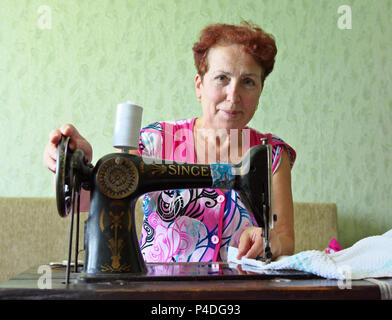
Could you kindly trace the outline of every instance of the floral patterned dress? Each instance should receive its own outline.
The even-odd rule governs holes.
[[[198,189],[170,190],[151,192],[143,196],[143,205],[144,217],[140,245],[142,253],[146,262],[202,262],[227,261],[228,246],[238,247],[241,234],[246,228],[257,225],[252,213],[248,212],[236,191],[204,188]],[[196,118],[169,122],[157,122],[145,127],[140,131],[139,154],[145,156],[183,162],[196,163],[193,136],[193,129]],[[245,127],[249,139],[248,148],[262,143],[260,138],[267,138],[272,147],[273,174],[278,167],[283,149],[287,149],[292,167],[296,157],[295,151],[281,139],[271,134],[262,134],[253,129]]]

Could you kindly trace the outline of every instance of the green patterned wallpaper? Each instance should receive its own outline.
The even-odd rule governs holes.
[[[1,0],[0,17],[0,118],[1,136],[0,196],[53,197],[52,176],[43,165],[42,154],[49,132],[67,122],[75,124],[95,148],[94,162],[103,155],[112,151],[112,136],[116,104],[130,99],[144,106],[143,125],[158,120],[171,120],[199,115],[201,111],[195,97],[193,80],[195,75],[191,48],[203,26],[213,22],[237,23],[244,19],[257,23],[275,36],[278,48],[276,68],[266,82],[259,109],[250,125],[261,131],[276,133],[296,149],[298,156],[293,172],[294,201],[336,202],[338,209],[339,237],[343,246],[347,246],[364,237],[385,232],[392,227],[391,167],[392,135],[391,53],[392,45],[392,0],[195,0]],[[350,27],[349,10],[337,11],[342,4],[351,9],[351,29],[340,29]]]

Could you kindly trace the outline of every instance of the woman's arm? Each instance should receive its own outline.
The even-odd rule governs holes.
[[[294,214],[291,184],[291,170],[288,153],[284,151],[281,156],[281,161],[279,166],[273,176],[272,182],[273,194],[273,213],[277,215],[277,220],[274,224],[274,228],[270,231],[271,239],[271,247],[272,253],[275,258],[282,255],[292,255],[294,252]],[[263,254],[263,240],[261,236],[261,228],[255,227],[250,227],[242,233],[238,250],[238,260],[245,256],[248,258],[254,258]]]
[[[281,162],[273,177],[273,211],[277,216],[277,221],[275,222],[274,229],[271,230],[271,246],[272,252],[275,257],[282,255],[290,255],[294,253],[294,213],[291,183],[291,170],[289,158],[287,151],[282,152]]]

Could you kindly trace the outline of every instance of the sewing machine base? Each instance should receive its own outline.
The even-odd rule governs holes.
[[[216,304],[218,299],[226,303],[231,301],[250,300],[302,300],[306,299],[315,300],[354,300],[358,299],[375,300],[381,299],[380,289],[377,284],[364,280],[354,280],[349,282],[350,289],[341,286],[346,284],[335,280],[319,278],[305,273],[287,271],[270,274],[239,274],[233,267],[231,271],[227,270],[230,265],[222,263],[221,274],[215,263],[201,264],[197,265],[192,263],[184,267],[174,262],[162,277],[157,274],[155,278],[148,273],[145,277],[135,277],[129,280],[114,280],[102,281],[94,283],[78,281],[79,272],[72,272],[69,285],[64,283],[65,267],[50,267],[50,271],[43,274],[39,270],[40,266],[36,265],[6,282],[0,284],[0,300],[30,299],[37,300],[61,299],[68,300],[92,300],[96,301],[109,300],[128,300],[127,305],[134,299],[138,310],[148,304],[140,303],[140,300],[155,300],[154,305],[157,301],[192,300],[206,301]],[[170,275],[170,270],[187,270],[185,276],[178,271],[172,273],[177,276]],[[190,273],[198,269],[199,275],[194,276]],[[392,286],[392,278],[384,279]],[[166,266],[163,264],[152,266],[156,270],[158,266]],[[150,264],[146,264],[150,273]],[[43,277],[48,280],[42,282]],[[154,281],[156,280],[170,280],[168,281]]]
[[[87,274],[82,272],[76,276],[76,281],[84,283],[94,283],[118,281],[174,281],[178,280],[185,281],[196,281],[218,280],[265,279],[274,279],[278,278],[287,279],[317,279],[318,277],[312,274],[295,270],[274,270],[256,271],[250,267],[243,266],[229,263],[215,263],[151,263],[147,264],[147,272],[143,274],[123,273]]]

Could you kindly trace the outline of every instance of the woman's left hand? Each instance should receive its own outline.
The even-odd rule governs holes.
[[[243,231],[240,238],[240,242],[238,248],[238,254],[237,259],[241,259],[244,255],[247,258],[255,258],[263,254],[263,248],[262,229],[258,227],[249,227]]]
[[[239,244],[238,248],[238,252],[237,259],[240,260],[244,256],[247,258],[252,259],[263,256],[264,252],[262,233],[262,228],[253,226],[245,229],[241,235]],[[272,254],[275,258],[281,254],[281,244],[282,239],[276,234],[275,230],[270,230],[270,242],[271,250]],[[290,243],[290,240],[286,241]]]

